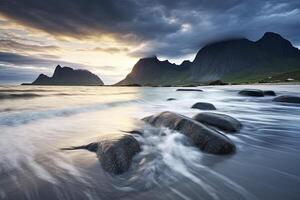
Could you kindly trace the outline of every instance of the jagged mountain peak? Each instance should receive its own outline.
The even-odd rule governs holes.
[[[274,39],[278,39],[281,40],[279,39],[287,40],[283,38],[280,34],[272,32],[265,32],[262,38],[260,39],[263,40]]]

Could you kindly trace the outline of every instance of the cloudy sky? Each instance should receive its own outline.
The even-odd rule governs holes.
[[[106,84],[115,83],[125,76],[140,57],[157,55],[161,59],[168,59],[173,62],[179,63],[186,59],[193,59],[198,50],[206,44],[218,40],[237,37],[245,37],[255,41],[267,31],[277,32],[289,40],[296,46],[300,47],[300,0],[273,0],[268,1],[258,0],[112,0],[0,0],[0,83],[18,83],[26,81],[31,81],[40,73],[51,75],[55,66],[59,64],[76,68],[84,68],[90,70],[100,76]]]

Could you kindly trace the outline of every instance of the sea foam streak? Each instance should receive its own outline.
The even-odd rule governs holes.
[[[230,200],[251,199],[298,199],[299,194],[300,172],[299,152],[300,148],[300,107],[294,104],[285,104],[273,102],[272,97],[254,98],[241,97],[237,93],[244,86],[202,87],[205,92],[175,92],[176,88],[92,87],[25,87],[0,87],[0,94],[12,94],[33,93],[39,95],[35,98],[25,98],[3,99],[0,105],[0,153],[2,157],[0,161],[0,199],[37,199],[46,197],[50,199],[66,198],[73,199],[141,199],[145,198],[156,199],[202,199],[209,200],[226,199]],[[201,111],[189,108],[198,101],[210,102],[216,106],[217,112],[230,115],[240,120],[243,125],[242,131],[234,135],[228,135],[237,147],[236,153],[228,156],[215,156],[203,153],[193,146],[186,136],[170,130],[154,128],[141,122],[141,118],[163,111],[172,111],[191,117]],[[68,152],[58,150],[63,147],[87,144],[101,138],[101,134],[105,134],[134,129],[141,130],[144,134],[136,137],[141,144],[143,150],[134,157],[130,170],[123,175],[112,176],[104,172],[95,154],[84,150],[79,150]],[[275,90],[279,94],[287,94],[300,95],[300,86],[246,86],[254,88]],[[174,101],[165,101],[170,97],[178,99]]]

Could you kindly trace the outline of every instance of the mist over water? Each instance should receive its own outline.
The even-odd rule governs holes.
[[[278,95],[300,95],[300,85],[248,85],[246,86],[213,86],[201,87],[205,92],[176,92],[176,88],[114,87],[72,87],[4,86],[0,87],[0,199],[184,199],[227,200],[256,199],[299,199],[300,173],[300,105],[273,102],[271,97],[243,97],[236,94],[240,89],[251,88],[274,90]],[[200,101],[214,103],[218,112],[230,115],[240,120],[244,126],[238,134],[227,135],[235,143],[237,150],[235,154],[224,156],[209,155],[201,152],[190,144],[189,140],[182,134],[164,128],[160,129],[149,126],[140,121],[141,118],[164,111],[173,111],[191,117],[202,111],[189,108],[195,103]],[[103,171],[95,154],[84,150],[68,151],[61,151],[60,148],[86,144],[96,141],[104,135],[136,129],[143,131],[143,136],[135,135],[143,150],[135,156],[130,170],[122,175],[110,175]],[[176,101],[166,101],[167,98],[176,98]]]

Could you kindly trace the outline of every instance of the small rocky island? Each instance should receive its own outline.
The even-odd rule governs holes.
[[[21,85],[55,85],[84,86],[99,86],[104,85],[103,81],[96,75],[87,70],[77,69],[75,70],[69,67],[61,67],[59,64],[55,69],[54,73],[52,77],[42,74],[40,74],[36,80],[31,83],[24,83]]]

